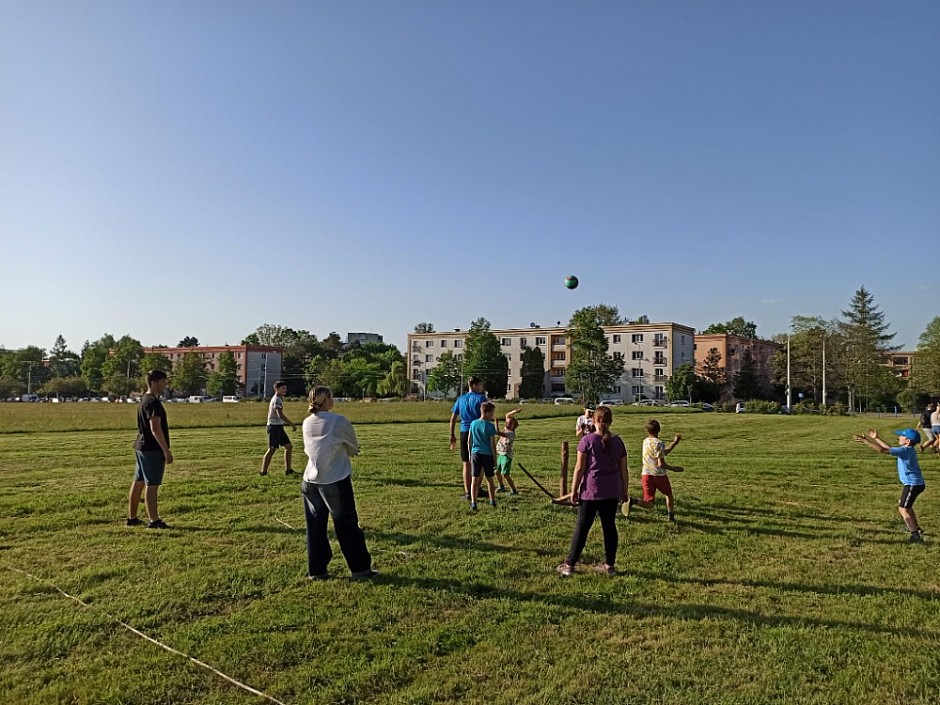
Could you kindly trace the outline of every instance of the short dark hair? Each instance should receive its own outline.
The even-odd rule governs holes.
[[[653,436],[658,436],[659,432],[660,434],[661,427],[658,421],[654,419],[650,419],[645,425],[645,429],[647,433]]]
[[[481,413],[485,414],[491,411],[494,411],[496,407],[494,403],[489,401],[481,403]]]
[[[287,386],[287,382],[281,380],[277,380],[274,384],[274,388],[279,388],[283,386],[285,387]]]
[[[469,378],[468,382],[468,386],[474,386],[483,383],[483,379],[477,376],[474,376]]]
[[[154,369],[147,372],[146,378],[148,385],[150,385],[161,380],[169,378],[166,372],[158,369]]]

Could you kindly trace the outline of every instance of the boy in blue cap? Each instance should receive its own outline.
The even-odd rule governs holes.
[[[916,449],[921,440],[920,434],[913,428],[893,432],[899,436],[899,446],[891,447],[879,437],[875,429],[869,429],[866,435],[854,435],[852,439],[866,445],[876,451],[896,457],[899,478],[903,486],[899,504],[899,513],[904,520],[910,535],[909,541],[913,543],[922,541],[923,532],[919,525],[913,506],[915,499],[925,490],[925,482],[919,466]]]

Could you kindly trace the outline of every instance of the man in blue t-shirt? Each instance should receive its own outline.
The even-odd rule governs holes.
[[[460,434],[459,438],[465,499],[470,498],[472,480],[471,473],[469,438],[470,425],[481,417],[481,405],[487,400],[483,390],[483,380],[475,376],[469,379],[469,391],[457,398],[453,406],[450,422],[450,450],[454,452],[458,439],[455,434],[456,420],[460,418]]]
[[[925,490],[925,482],[919,466],[916,449],[921,440],[920,434],[913,428],[893,432],[899,436],[899,445],[893,448],[879,438],[876,430],[870,428],[865,435],[854,435],[853,439],[877,451],[897,458],[898,475],[903,487],[899,503],[899,513],[904,520],[910,535],[910,542],[921,542],[923,533],[919,525],[913,506],[915,499]]]

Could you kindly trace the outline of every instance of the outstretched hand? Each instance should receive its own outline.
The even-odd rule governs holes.
[[[679,443],[681,440],[681,434],[677,434],[674,436],[673,443],[674,445]]]
[[[869,438],[874,439],[878,438],[878,434],[876,430],[872,428],[867,431],[867,435]]]

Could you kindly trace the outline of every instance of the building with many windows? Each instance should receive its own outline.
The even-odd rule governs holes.
[[[630,402],[646,399],[665,399],[665,383],[680,364],[694,361],[694,328],[674,323],[645,323],[607,326],[604,331],[608,341],[608,355],[621,354],[625,362],[623,376],[609,393],[609,398]],[[499,339],[502,352],[510,364],[507,390],[487,390],[494,397],[518,398],[521,384],[522,353],[528,348],[538,348],[544,353],[546,370],[543,385],[543,397],[559,397],[568,395],[565,383],[567,365],[572,357],[564,326],[552,327],[535,327],[490,331]],[[452,352],[459,361],[462,357],[466,332],[456,328],[453,332],[413,333],[408,335],[406,356],[408,360],[412,394],[425,395],[428,375],[444,352]]]
[[[236,377],[240,384],[245,396],[270,397],[273,393],[273,384],[281,376],[282,348],[273,346],[249,345],[227,345],[223,346],[169,347],[158,347],[144,348],[144,354],[152,353],[166,355],[174,365],[187,353],[194,352],[202,354],[207,364],[207,368],[210,373],[217,369],[219,356],[226,352],[232,352],[235,358],[236,370]]]

